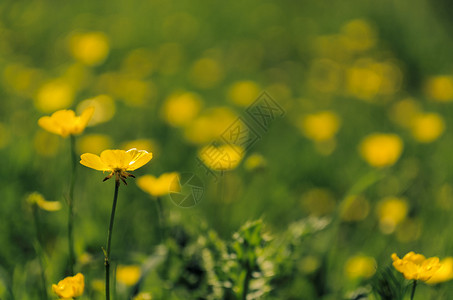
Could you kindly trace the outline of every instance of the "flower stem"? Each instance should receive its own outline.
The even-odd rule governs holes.
[[[161,197],[158,196],[156,200],[157,207],[158,211],[158,216],[160,229],[161,235],[161,241],[164,242],[167,237],[167,222],[165,213]]]
[[[71,141],[70,145],[72,168],[72,173],[69,190],[69,195],[67,200],[68,204],[68,238],[69,260],[69,272],[71,276],[74,275],[75,254],[74,251],[74,237],[73,233],[74,213],[73,209],[74,205],[74,188],[76,177],[77,163],[77,159],[75,149],[75,136],[70,134],[70,141]]]
[[[242,292],[242,296],[241,298],[242,300],[246,300],[249,288],[250,281],[251,277],[251,270],[249,264],[247,263],[246,273],[245,276],[243,284]]]
[[[413,283],[411,294],[411,298],[409,299],[413,300],[414,298],[414,296],[417,284],[417,280],[414,280]]]
[[[115,188],[114,195],[110,220],[108,231],[108,235],[107,244],[106,250],[104,250],[105,260],[105,270],[106,272],[105,276],[106,283],[105,281],[106,300],[110,300],[110,279],[109,281],[110,273],[110,260],[111,240],[113,227],[114,223],[114,219],[117,201],[118,195],[118,193],[120,182],[118,178],[115,182]]]
[[[34,204],[32,208],[33,212],[33,217],[35,225],[36,233],[36,239],[37,241],[35,246],[36,252],[38,256],[41,272],[42,295],[43,299],[49,299],[49,297],[47,291],[47,283],[45,275],[45,263],[44,252],[43,250],[41,240],[42,242],[41,233],[41,228],[39,219],[38,210],[36,206],[36,204]]]

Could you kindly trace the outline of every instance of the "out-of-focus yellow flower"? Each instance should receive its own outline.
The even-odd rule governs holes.
[[[36,151],[38,154],[46,157],[50,157],[55,156],[58,152],[60,148],[61,140],[59,137],[46,131],[37,131],[34,137],[33,144],[34,142],[34,147]]]
[[[250,105],[259,95],[260,89],[256,83],[252,81],[240,81],[235,83],[228,89],[228,98],[234,103],[241,106],[246,107]]]
[[[75,93],[74,89],[70,84],[65,81],[60,79],[56,79],[48,82],[42,85],[37,92],[35,100],[35,105],[41,112],[47,113],[64,108],[65,107],[69,107],[73,102]]]
[[[442,259],[440,262],[441,266],[438,270],[438,271],[434,273],[432,277],[426,281],[426,283],[431,284],[437,284],[439,283],[448,281],[453,279],[453,257],[449,257]]]
[[[83,274],[79,273],[74,276],[64,278],[63,280],[59,281],[57,285],[53,283],[52,288],[53,292],[58,295],[60,299],[70,299],[81,296],[84,291],[84,278]]]
[[[351,195],[344,199],[340,207],[340,215],[341,219],[348,222],[352,222],[364,220],[368,216],[370,209],[370,205],[368,200],[362,196],[356,195]]]
[[[184,131],[185,138],[190,142],[196,144],[205,144],[211,142],[216,139],[219,139],[222,134],[233,124],[238,117],[232,110],[226,107],[217,107],[205,111],[187,126]],[[246,138],[246,136],[241,136],[241,138]]]
[[[180,127],[188,125],[198,114],[200,110],[202,105],[202,101],[199,95],[189,92],[185,92],[181,93],[177,93],[170,96],[165,100],[162,110],[165,121],[172,126],[176,127]]]
[[[33,205],[35,204],[42,209],[48,211],[57,211],[61,209],[61,203],[58,201],[47,201],[41,194],[37,192],[34,192],[29,195],[28,194],[27,201],[28,203]]]
[[[202,162],[208,167],[213,170],[218,171],[227,171],[235,169],[238,166],[242,159],[244,154],[244,149],[239,146],[231,144],[224,144],[219,146],[212,144],[206,146],[199,150],[198,155]]]
[[[445,127],[445,123],[441,115],[434,113],[427,113],[425,114],[418,114],[412,119],[411,130],[413,137],[418,141],[422,143],[429,143],[434,141],[439,138],[444,131]]]
[[[362,141],[359,146],[359,151],[363,159],[369,164],[374,167],[385,167],[393,165],[399,158],[402,152],[403,148],[403,142],[399,136],[395,134],[390,134],[374,133],[365,137]]]
[[[246,170],[251,171],[256,170],[262,168],[266,166],[266,161],[264,157],[260,154],[256,153],[252,153],[252,154],[248,156],[246,160],[244,162],[244,166]]]
[[[379,220],[379,225],[382,232],[386,234],[389,234],[393,232],[398,224],[405,220],[408,212],[408,204],[406,200],[401,198],[393,197],[386,197],[379,202],[377,206],[377,212]]]
[[[143,292],[140,293],[132,299],[135,300],[152,300],[152,298],[151,293]]]
[[[441,265],[438,257],[433,257],[426,259],[424,255],[415,253],[412,251],[408,253],[401,259],[394,252],[391,256],[393,261],[393,265],[397,271],[403,274],[404,277],[409,280],[416,280],[427,281],[440,269]]]
[[[303,117],[301,121],[300,127],[304,135],[310,139],[319,142],[326,141],[332,139],[338,131],[341,125],[341,121],[339,117],[335,112],[331,111],[324,111],[312,114]]]
[[[323,216],[331,213],[335,210],[336,202],[333,196],[328,190],[319,188],[314,188],[303,194],[301,202],[302,206],[310,215],[319,216]]]
[[[104,150],[100,156],[90,153],[85,153],[81,155],[81,164],[90,168],[101,171],[109,171],[111,172],[104,180],[110,179],[114,175],[117,182],[121,179],[126,184],[125,180],[129,177],[136,177],[126,171],[133,171],[141,167],[147,163],[152,159],[152,154],[144,150],[130,149],[126,151],[122,150]]]
[[[412,127],[413,120],[416,116],[420,114],[421,110],[418,103],[414,99],[410,98],[406,98],[393,104],[390,111],[390,116],[392,120],[397,124],[403,127],[408,128]]]
[[[346,262],[344,268],[345,273],[348,278],[353,279],[362,278],[367,279],[372,277],[375,273],[377,268],[375,259],[371,257],[362,255],[358,255],[349,258]]]
[[[368,62],[357,62],[356,64],[347,70],[346,77],[346,87],[348,92],[359,99],[364,100],[370,101],[378,94],[382,79],[380,75],[374,70],[370,67]]]
[[[343,26],[341,30],[345,38],[344,40],[346,48],[352,51],[362,51],[367,50],[375,46],[377,39],[377,35],[375,30],[366,20],[360,19],[355,19],[350,21]]]
[[[100,153],[102,150],[107,149],[111,147],[113,143],[112,139],[107,135],[99,134],[91,134],[87,135],[83,135],[78,141],[77,145],[78,153],[84,153],[88,152],[93,153]]]
[[[137,179],[137,185],[144,191],[155,197],[163,196],[168,194],[171,192],[179,192],[180,188],[178,181],[178,173],[174,172],[170,173],[165,173],[158,177],[158,178],[154,176],[150,175],[145,175]]]
[[[190,72],[190,78],[194,84],[196,86],[200,88],[211,88],[215,86],[223,79],[224,75],[223,67],[221,65],[219,61],[209,58],[203,58],[196,61],[192,66]]]
[[[86,33],[78,33],[73,35],[70,39],[70,49],[72,54],[76,59],[84,64],[91,66],[98,65],[104,61],[107,56],[109,52],[109,44],[107,36],[101,32],[90,32]]]
[[[116,278],[117,282],[121,283],[128,286],[131,286],[136,284],[140,278],[141,274],[141,270],[140,266],[136,265],[118,265],[117,269],[116,270]]]
[[[453,76],[445,75],[436,76],[429,78],[426,82],[425,87],[425,91],[428,97],[436,101],[443,102],[448,102],[453,100]]]
[[[115,113],[116,109],[115,102],[110,96],[106,95],[101,95],[81,101],[77,108],[78,112],[82,111],[91,106],[95,108],[93,115],[88,124],[90,126],[105,122],[106,122],[112,119]]]
[[[60,110],[54,113],[50,117],[46,116],[42,117],[38,120],[38,124],[44,129],[52,133],[65,137],[69,135],[74,135],[79,134],[83,132],[94,111],[94,107],[89,107],[84,110],[80,116],[76,116],[74,111],[70,110]]]

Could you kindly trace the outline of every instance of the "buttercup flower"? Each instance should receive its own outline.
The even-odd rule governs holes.
[[[118,182],[120,178],[125,184],[127,184],[125,180],[129,177],[136,177],[126,171],[133,171],[141,167],[147,163],[152,159],[152,154],[144,150],[138,150],[134,148],[126,151],[122,150],[104,150],[100,156],[89,153],[82,154],[80,163],[83,165],[96,170],[103,171],[109,171],[111,172],[104,180],[110,179],[114,174]]]
[[[412,251],[408,253],[401,259],[394,252],[391,256],[393,260],[393,265],[397,271],[403,274],[404,277],[409,280],[416,280],[427,281],[440,269],[441,265],[438,257],[433,257],[426,259],[424,255],[415,253]]]
[[[84,290],[84,278],[83,274],[79,273],[74,276],[64,278],[63,280],[59,281],[57,285],[53,283],[52,288],[53,292],[58,295],[60,299],[70,299],[81,296]]]
[[[389,134],[373,133],[364,138],[359,146],[359,151],[363,159],[369,164],[374,167],[378,167],[378,168],[390,166],[396,163],[400,156],[402,152],[403,148],[403,142],[399,136],[395,134]]]
[[[174,172],[170,173],[165,173],[157,178],[151,175],[147,175],[140,177],[137,181],[137,185],[143,190],[151,195],[156,197],[161,196],[168,194],[172,191],[179,191],[180,188],[177,181],[178,173]]]
[[[92,116],[94,112],[94,107],[89,107],[84,110],[80,116],[76,116],[74,111],[70,110],[61,110],[57,111],[50,116],[46,116],[42,117],[38,120],[38,124],[44,129],[52,133],[65,137],[69,135],[74,135],[82,133],[87,125]]]
[[[449,257],[442,259],[440,262],[441,266],[437,272],[426,282],[429,284],[435,284],[451,280],[453,279],[453,257]]]

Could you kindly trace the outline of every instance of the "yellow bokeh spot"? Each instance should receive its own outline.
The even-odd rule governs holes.
[[[118,265],[117,269],[116,270],[116,278],[117,282],[128,286],[131,286],[137,283],[140,278],[141,274],[141,270],[140,266],[136,265]]]
[[[179,184],[179,174],[175,172],[170,173],[165,173],[157,177],[150,175],[145,175],[137,179],[137,184],[142,190],[146,192],[152,196],[157,197],[166,195],[172,192],[180,192],[181,188]]]
[[[341,204],[340,211],[340,215],[341,219],[348,222],[352,222],[364,220],[368,216],[370,208],[370,204],[368,200],[362,196],[352,195],[345,198]]]
[[[151,293],[143,292],[141,292],[132,299],[134,300],[152,300],[152,296]]]
[[[229,100],[236,104],[241,106],[246,107],[253,103],[259,95],[260,91],[260,87],[256,83],[252,81],[240,81],[232,84],[228,91],[228,96]]]
[[[350,279],[355,279],[362,278],[367,279],[372,277],[376,273],[377,265],[375,259],[372,257],[362,255],[358,255],[349,258],[346,262],[344,267],[345,275]]]
[[[392,120],[397,124],[401,126],[406,128],[410,128],[412,124],[413,119],[422,111],[418,103],[414,99],[410,98],[406,98],[393,104],[391,108],[389,113]]]
[[[99,134],[88,134],[81,136],[78,140],[77,147],[78,153],[99,153],[103,151],[104,149],[108,149],[112,147],[113,142],[111,138],[107,135]]]
[[[172,126],[177,127],[187,126],[198,114],[202,106],[202,101],[199,95],[189,92],[183,92],[170,95],[165,101],[162,110],[163,116],[166,122]]]
[[[71,53],[75,59],[87,65],[92,66],[101,64],[106,58],[109,52],[109,42],[107,37],[104,33],[100,32],[90,32],[86,33],[77,33],[71,36],[70,39],[69,45]]]
[[[376,71],[372,69],[365,63],[360,62],[355,64],[355,65],[347,70],[346,77],[346,88],[349,93],[359,99],[364,100],[370,101],[378,94],[381,83],[381,77]]]
[[[35,104],[36,108],[45,113],[49,113],[57,110],[65,108],[70,107],[74,100],[75,94],[74,88],[70,84],[63,80],[59,79],[55,79],[44,84],[40,87],[35,98]]]
[[[248,156],[244,162],[244,168],[249,171],[257,170],[266,166],[266,161],[264,157],[260,154],[256,153],[252,153],[252,154]]]
[[[116,111],[116,106],[114,100],[110,96],[106,95],[101,95],[81,101],[77,107],[77,112],[80,113],[87,108],[91,106],[95,108],[93,115],[88,123],[88,126],[92,126],[101,123],[106,122],[112,119]]]
[[[345,37],[344,42],[347,49],[351,51],[364,51],[369,49],[375,46],[377,39],[377,35],[375,30],[366,20],[360,19],[355,19],[345,24],[341,29],[342,34]]]
[[[439,138],[442,133],[444,132],[445,128],[445,123],[441,115],[434,113],[428,113],[424,114],[419,114],[415,116],[412,120],[411,128],[411,132],[413,136],[418,142],[425,143],[429,143],[434,141]]]
[[[359,150],[360,154],[365,161],[369,164],[374,167],[385,167],[390,166],[396,163],[400,156],[402,152],[403,148],[403,141],[399,136],[395,134],[390,134],[374,133],[369,135],[363,139],[359,146]]]
[[[27,198],[27,201],[29,204],[36,205],[42,209],[48,211],[52,212],[60,210],[62,206],[60,202],[58,201],[47,201],[41,194],[37,192],[32,192],[34,193],[29,194]]]
[[[207,88],[211,88],[215,86],[223,79],[224,75],[224,71],[222,66],[219,61],[209,58],[203,58],[196,61],[192,66],[190,70],[190,74],[189,75],[191,80],[196,87],[207,89]]]
[[[215,171],[227,171],[235,169],[239,164],[241,162],[244,155],[244,149],[240,146],[229,144],[224,144],[219,146],[211,144],[204,147],[199,150],[198,155],[201,160],[206,166]]]
[[[56,155],[60,148],[60,140],[57,135],[55,135],[45,131],[39,131],[35,134],[34,139],[34,147],[37,153],[42,156],[51,157]]]
[[[13,89],[17,93],[22,95],[31,96],[35,93],[37,89],[42,78],[42,73],[39,69],[28,68],[20,64],[8,64],[4,69],[3,74],[3,78],[6,86]]]
[[[205,144],[211,142],[216,139],[220,138],[221,134],[225,132],[238,117],[232,110],[226,107],[217,107],[205,111],[188,125],[185,129],[184,134],[185,138],[190,142],[196,144]]]
[[[406,200],[401,198],[393,197],[386,197],[379,202],[377,206],[377,213],[379,220],[379,226],[381,231],[386,234],[389,234],[395,231],[397,225],[404,221],[408,213],[409,206]]]
[[[441,266],[426,283],[431,284],[431,285],[440,283],[452,280],[453,278],[453,257],[448,257],[441,260],[440,261]]]
[[[428,97],[436,101],[443,102],[448,102],[453,100],[453,76],[445,75],[441,75],[439,76],[435,76],[430,78],[426,81],[425,88],[425,92]]]
[[[311,215],[317,216],[321,216],[329,214],[333,212],[336,206],[336,202],[332,194],[328,190],[319,188],[313,188],[307,192],[302,195],[301,203],[304,210],[308,212]]]
[[[341,121],[339,117],[335,112],[331,111],[323,111],[316,113],[307,115],[303,117],[300,123],[300,127],[304,135],[308,138],[312,140],[320,142],[329,140],[333,138],[338,131],[341,125]]]

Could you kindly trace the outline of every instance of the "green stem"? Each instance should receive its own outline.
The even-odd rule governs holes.
[[[71,276],[74,275],[75,256],[74,247],[73,222],[74,224],[74,188],[76,177],[77,163],[77,159],[75,149],[75,136],[70,134],[70,145],[72,168],[72,173],[69,190],[68,203],[68,238],[69,260],[69,272]]]
[[[111,240],[113,227],[114,223],[114,219],[117,201],[118,195],[118,193],[120,182],[118,178],[115,182],[115,188],[114,195],[110,220],[108,231],[108,235],[107,244],[106,250],[104,250],[105,260],[105,270],[106,272],[105,277],[106,283],[105,281],[106,300],[110,300],[110,282],[109,278],[110,274],[110,260]]]
[[[246,300],[248,293],[251,276],[251,271],[249,265],[247,264],[246,274],[244,279],[242,292],[243,292],[242,296],[242,300]]]
[[[417,284],[417,280],[414,280],[413,283],[413,285],[411,293],[411,298],[409,299],[413,300],[414,298],[414,296]]]
[[[45,265],[44,252],[42,248],[42,245],[41,240],[42,242],[41,233],[41,228],[39,220],[38,210],[36,204],[34,204],[32,208],[33,212],[33,216],[36,230],[36,237],[37,241],[36,246],[35,246],[38,257],[41,270],[42,295],[43,299],[49,299],[49,297],[47,291],[47,283],[45,275]]]

